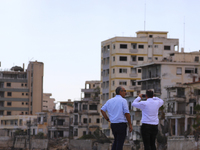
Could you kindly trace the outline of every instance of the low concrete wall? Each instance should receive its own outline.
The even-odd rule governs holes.
[[[167,146],[167,150],[195,150],[197,149],[197,145],[198,145],[198,149],[200,149],[200,141],[196,142],[193,138],[193,140],[183,139],[185,140],[168,140]]]

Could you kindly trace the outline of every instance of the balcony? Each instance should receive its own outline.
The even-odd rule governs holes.
[[[196,111],[190,111],[180,110],[176,111],[172,110],[167,110],[167,113],[172,113],[173,115],[172,116],[176,114],[181,115],[192,115],[196,114]]]
[[[136,61],[130,61],[130,65],[137,65],[139,63]]]
[[[88,93],[93,93],[94,91],[94,89],[81,89],[81,92]]]
[[[138,53],[138,50],[136,49],[130,49],[130,51],[129,49],[130,53]]]
[[[172,97],[166,98],[167,101],[171,101],[184,102],[186,101],[186,97],[184,96],[179,96],[175,95]]]
[[[130,73],[130,77],[137,77],[138,76],[137,73]]]

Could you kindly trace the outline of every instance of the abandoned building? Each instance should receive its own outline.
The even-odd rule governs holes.
[[[79,101],[74,101],[73,128],[74,135],[73,133],[74,140],[75,139],[82,137],[84,135],[88,134],[92,134],[95,130],[99,128],[100,124],[100,112],[99,114],[100,108],[100,101],[99,103],[100,98],[99,97],[100,91],[99,85],[100,87],[100,81],[86,81],[85,84],[85,88],[80,90],[83,92],[84,97]]]

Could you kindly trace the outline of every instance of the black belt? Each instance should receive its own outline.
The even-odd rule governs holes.
[[[150,124],[142,123],[142,125],[147,126],[145,125],[153,126],[157,126],[159,125]]]

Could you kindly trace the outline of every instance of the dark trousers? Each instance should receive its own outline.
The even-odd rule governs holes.
[[[112,146],[112,150],[123,150],[123,145],[125,140],[127,128],[127,123],[111,123],[111,126],[112,132],[114,136],[114,142]]]
[[[141,129],[141,133],[143,141],[144,146],[144,150],[156,150],[155,142],[156,136],[158,132],[158,125],[142,124]]]

